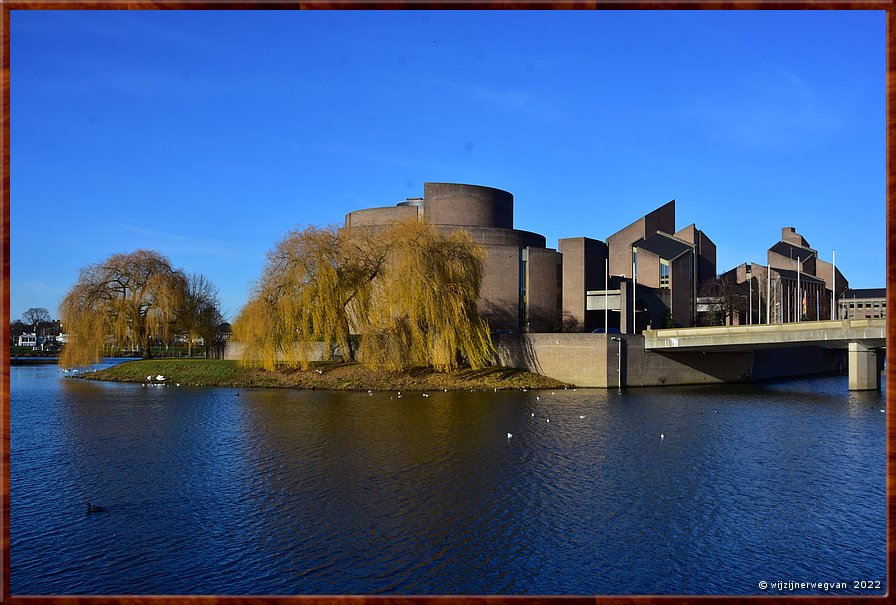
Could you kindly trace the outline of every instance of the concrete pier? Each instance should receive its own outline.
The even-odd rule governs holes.
[[[881,376],[877,351],[857,342],[850,342],[848,346],[849,369],[848,373],[849,381],[849,390],[880,390],[881,384],[880,376]]]

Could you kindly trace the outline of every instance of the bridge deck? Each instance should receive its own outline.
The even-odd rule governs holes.
[[[849,343],[856,342],[870,348],[881,348],[885,346],[886,332],[886,319],[863,319],[859,320],[811,321],[781,324],[764,324],[756,325],[644,330],[645,350],[665,351],[751,350],[782,347],[817,346],[828,348],[848,348]]]

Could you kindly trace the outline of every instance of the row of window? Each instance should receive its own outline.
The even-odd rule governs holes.
[[[848,302],[848,309],[863,309],[861,308],[869,309],[886,308],[886,301],[868,301],[864,302]]]

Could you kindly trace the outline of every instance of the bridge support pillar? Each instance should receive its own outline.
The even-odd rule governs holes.
[[[880,371],[877,359],[878,355],[875,349],[869,348],[857,342],[849,342],[848,347],[848,375],[849,390],[880,390]]]

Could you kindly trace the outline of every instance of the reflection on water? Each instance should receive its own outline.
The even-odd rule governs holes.
[[[848,589],[824,594],[854,594],[852,580],[885,580],[884,401],[881,393],[848,393],[845,377],[748,386],[498,393],[345,393],[100,384],[64,379],[55,367],[28,366],[11,370],[11,589],[14,594],[228,593],[309,594],[790,594],[759,590],[759,582],[847,581]],[[109,507],[107,512],[85,514],[86,501]]]

